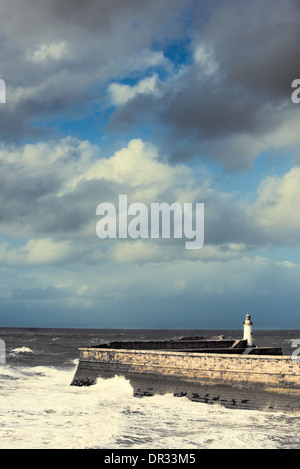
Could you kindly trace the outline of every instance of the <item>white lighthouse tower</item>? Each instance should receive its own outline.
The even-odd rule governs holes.
[[[245,321],[243,322],[244,328],[244,334],[243,339],[246,339],[247,341],[247,346],[252,346],[252,328],[253,322],[251,322],[251,315],[248,313],[247,312]]]

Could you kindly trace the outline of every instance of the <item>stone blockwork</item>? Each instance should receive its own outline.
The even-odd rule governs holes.
[[[259,356],[220,354],[201,354],[190,352],[118,350],[94,348],[80,348],[80,362],[72,384],[80,384],[80,380],[94,380],[98,377],[105,378],[120,375],[130,380],[136,395],[147,395],[170,392],[177,395],[186,395],[191,399],[203,402],[220,402],[225,405],[249,408],[259,408],[285,410],[300,410],[300,365],[292,361],[291,357],[281,356]]]

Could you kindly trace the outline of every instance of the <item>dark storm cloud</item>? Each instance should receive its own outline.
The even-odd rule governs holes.
[[[41,4],[40,0],[27,0],[26,4],[21,0],[2,1],[0,9],[1,14],[7,21],[3,24],[4,30],[8,29],[23,38],[34,37],[53,37],[54,32],[60,31],[62,27],[67,29],[64,33],[75,32],[71,29],[73,25],[78,33],[83,30],[85,34],[95,31],[102,33],[106,31],[117,33],[116,24],[123,24],[125,28],[134,26],[138,29],[137,21],[141,21],[148,34],[153,34],[149,31],[156,32],[155,24],[161,29],[162,19],[166,26],[170,26],[170,20],[174,21],[174,15],[178,14],[178,9],[189,4],[192,5],[196,2],[187,2],[183,0],[146,0],[142,1],[136,0],[88,0],[84,2],[80,0],[50,0]]]
[[[259,149],[253,143],[277,130],[285,119],[295,118],[298,110],[291,102],[291,81],[300,74],[298,56],[300,8],[297,0],[278,1],[258,0],[247,2],[234,0],[207,2],[188,0],[151,0],[141,2],[137,0],[67,1],[51,0],[42,4],[36,0],[5,0],[0,3],[0,14],[3,21],[1,32],[0,74],[7,84],[7,104],[0,109],[0,136],[2,140],[14,141],[30,137],[35,139],[53,137],[56,128],[46,124],[58,118],[66,121],[93,115],[92,104],[96,104],[99,117],[109,104],[106,92],[108,84],[130,77],[149,76],[153,65],[150,53],[167,50],[168,46],[183,38],[189,41],[189,62],[171,65],[174,58],[169,58],[167,78],[157,82],[157,95],[137,94],[115,111],[108,129],[113,132],[123,129],[132,133],[141,125],[151,130],[156,143],[164,143],[164,152],[175,161],[196,157],[216,159],[229,168],[243,170],[250,166]]]
[[[195,62],[185,68],[176,76],[159,85],[159,94],[153,97],[138,95],[116,110],[110,124],[110,129],[128,127],[128,121],[133,125],[145,116],[155,124],[156,138],[162,137],[166,150],[174,160],[184,160],[195,156],[215,158],[226,166],[235,169],[246,169],[257,154],[256,149],[248,149],[249,141],[244,142],[244,153],[242,150],[244,137],[250,138],[253,142],[277,130],[287,118],[298,118],[298,109],[291,104],[291,83],[294,78],[300,76],[300,67],[298,56],[300,9],[299,2],[292,0],[285,2],[276,1],[271,3],[267,1],[242,2],[234,0],[223,2],[213,2],[208,19],[204,22],[202,17],[195,17],[194,28]],[[202,49],[202,57],[197,61],[197,47]],[[229,139],[233,145],[228,144]]]
[[[0,201],[1,206],[0,217],[0,222],[3,232],[17,237],[54,235],[78,237],[81,231],[87,233],[91,222],[95,224],[95,208],[100,200],[114,200],[116,191],[113,184],[103,180],[83,182],[73,192],[57,196],[57,181],[46,181],[46,173],[43,181],[39,181],[35,178],[26,177],[26,184],[24,180],[24,173],[14,180],[10,174],[10,186],[16,190],[12,197],[9,189],[6,185],[2,191]]]
[[[229,2],[220,2],[210,19],[204,36],[207,41],[212,44],[218,61],[226,71],[229,81],[238,85],[242,83],[246,86],[257,91],[261,90],[266,97],[286,96],[289,87],[294,77],[299,75],[300,69],[298,57],[298,47],[300,36],[299,24],[300,16],[300,5],[298,0],[289,0],[283,3],[278,0],[273,2],[257,0],[250,2],[243,2],[235,0]]]
[[[39,144],[23,148],[23,154],[18,147],[10,151],[3,150],[0,156],[0,223],[2,232],[14,237],[58,235],[78,237],[89,230],[89,225],[95,221],[95,210],[100,200],[114,200],[116,191],[114,183],[100,179],[79,181],[73,185],[72,178],[78,179],[85,168],[85,158],[92,158],[92,149],[89,145],[80,147],[79,143],[74,139],[67,139],[62,142]]]
[[[180,10],[187,3],[183,0],[120,1],[113,0],[65,1],[51,0],[47,2],[12,0],[3,0],[0,5],[0,15],[2,19],[1,31],[0,74],[7,84],[7,103],[0,115],[0,136],[2,140],[15,140],[25,137],[38,137],[48,133],[38,125],[56,117],[71,119],[79,115],[89,115],[91,103],[101,101],[101,88],[113,77],[122,77],[133,72],[139,72],[149,66],[142,51],[151,49],[152,41],[175,36],[182,33]]]

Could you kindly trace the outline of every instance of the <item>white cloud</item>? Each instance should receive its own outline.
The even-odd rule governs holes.
[[[61,42],[52,43],[48,44],[43,43],[39,45],[36,49],[30,52],[27,52],[27,60],[37,63],[39,63],[51,60],[56,60],[65,59],[68,50],[65,42],[61,41]]]
[[[34,266],[45,265],[54,265],[67,262],[77,257],[78,251],[76,253],[70,241],[57,242],[49,238],[47,239],[31,239],[23,246],[19,248],[9,248],[4,244],[0,244],[0,260],[1,264],[12,265]]]
[[[290,269],[291,268],[296,268],[297,266],[298,265],[293,262],[287,261],[281,261],[277,262],[277,265],[282,266],[283,266]]]
[[[219,261],[221,262],[230,261],[236,259],[240,259],[247,255],[248,249],[245,244],[240,244],[228,243],[217,246],[206,244],[199,250],[192,251],[184,249],[184,241],[175,243],[174,241],[164,240],[155,241],[150,239],[145,240],[128,240],[125,242],[115,242],[106,254],[106,259],[115,263],[124,264],[135,264],[133,263],[145,264],[150,262],[159,263],[182,261],[202,262],[206,263]]]
[[[157,75],[153,75],[144,79],[140,81],[134,86],[123,84],[113,83],[109,85],[108,90],[112,104],[115,105],[120,105],[124,104],[135,97],[140,94],[149,94],[158,96],[159,92],[157,87],[157,83],[158,79]]]
[[[258,196],[251,209],[252,215],[255,219],[256,224],[263,229],[270,241],[280,242],[282,244],[299,243],[300,235],[300,220],[299,216],[300,196],[300,167],[294,167],[282,176],[267,177],[260,185],[258,189]]]
[[[90,161],[86,168],[78,177],[73,179],[69,184],[74,188],[79,182],[104,179],[119,184],[124,187],[127,187],[129,199],[135,201],[152,202],[158,199],[160,194],[164,194],[168,189],[170,197],[183,198],[185,191],[190,190],[189,196],[194,198],[199,188],[199,182],[196,186],[192,170],[186,166],[181,164],[170,166],[166,161],[162,161],[156,147],[146,143],[140,139],[133,139],[124,147],[109,158],[101,158],[94,162]]]
[[[196,46],[194,54],[194,59],[196,64],[201,68],[203,75],[205,75],[209,76],[215,73],[218,69],[218,65],[214,57],[212,50],[209,50],[204,44],[200,44]]]
[[[1,245],[0,255],[3,262],[12,265],[44,265],[66,262],[73,259],[80,259],[84,262],[126,264],[189,260],[206,262],[225,261],[242,258],[246,253],[271,242],[283,245],[299,243],[300,222],[297,215],[300,202],[300,168],[295,167],[283,176],[266,178],[260,185],[257,198],[252,204],[230,194],[213,189],[206,172],[196,171],[182,164],[171,165],[161,157],[157,148],[139,139],[135,139],[109,157],[101,154],[101,148],[88,142],[81,142],[72,137],[55,142],[28,144],[20,148],[0,149],[1,175],[1,229],[3,233],[23,239],[23,247],[14,248]],[[141,202],[148,204],[152,202],[205,202],[205,227],[203,248],[192,252],[184,248],[184,240],[133,240],[126,242],[115,240],[102,241],[97,238],[95,230],[97,222],[96,207],[100,202],[114,202],[117,206],[119,194],[128,194],[128,203]]]

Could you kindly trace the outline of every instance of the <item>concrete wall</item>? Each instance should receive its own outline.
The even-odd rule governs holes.
[[[205,396],[211,395],[209,399],[214,400],[223,396],[225,401],[249,401],[253,401],[252,408],[259,408],[258,400],[273,409],[275,400],[279,409],[288,407],[300,409],[300,365],[292,361],[291,357],[279,356],[274,357],[270,356],[229,355],[217,354],[200,354],[189,352],[119,350],[80,348],[80,362],[77,373],[74,378],[95,377],[111,377],[115,375],[123,375],[131,381],[135,390],[136,394],[147,395],[157,393],[172,392],[179,395],[198,396],[201,402],[205,402]],[[214,397],[210,393],[213,388]]]

